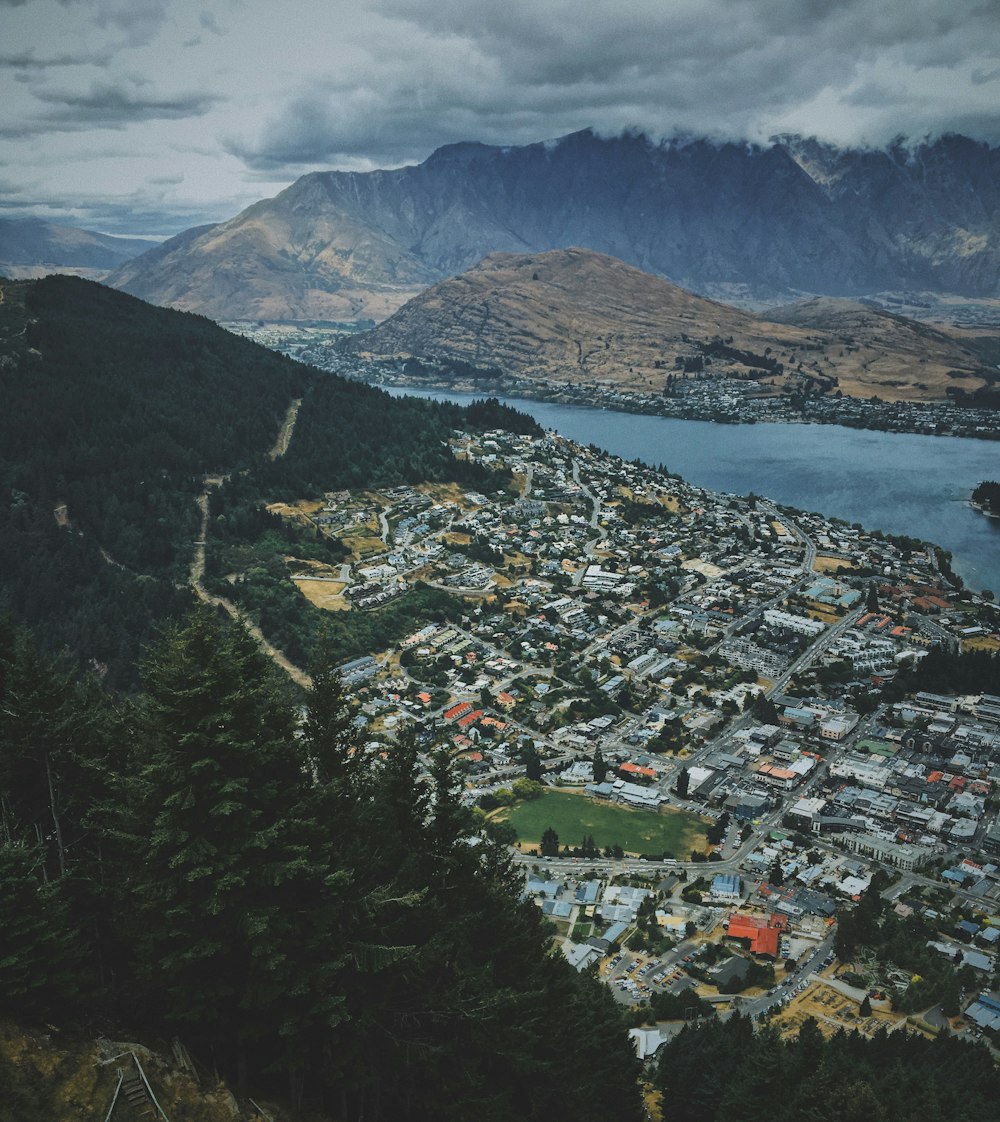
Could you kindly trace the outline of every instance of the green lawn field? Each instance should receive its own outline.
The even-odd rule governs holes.
[[[671,854],[680,859],[688,859],[692,850],[703,850],[705,843],[705,820],[689,813],[669,810],[662,813],[632,809],[595,800],[581,794],[550,789],[537,798],[497,812],[496,817],[513,825],[522,843],[538,846],[543,832],[550,826],[557,832],[560,845],[581,846],[585,836],[592,835],[597,847],[620,846],[628,853]]]

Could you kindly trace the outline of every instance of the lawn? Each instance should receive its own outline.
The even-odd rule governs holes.
[[[538,846],[543,832],[550,826],[556,831],[561,845],[580,846],[589,834],[598,847],[619,846],[628,853],[670,854],[679,859],[688,859],[692,850],[704,850],[706,822],[699,817],[682,811],[665,810],[661,813],[632,809],[599,801],[575,792],[549,790],[537,798],[497,812],[496,817],[510,823],[517,832],[519,841]]]

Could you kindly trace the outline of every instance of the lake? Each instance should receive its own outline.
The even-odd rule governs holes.
[[[878,432],[831,425],[729,425],[623,413],[514,398],[501,398],[506,403],[533,416],[542,425],[583,444],[593,444],[619,456],[665,467],[696,485],[742,495],[752,492],[785,504],[862,524],[868,528],[930,540],[953,553],[953,568],[971,588],[1000,591],[1000,520],[985,517],[968,504],[969,493],[984,479],[1000,479],[1000,443],[972,439]],[[476,395],[430,390],[392,388],[389,392],[466,403]]]

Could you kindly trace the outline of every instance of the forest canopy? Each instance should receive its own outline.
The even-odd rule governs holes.
[[[287,686],[247,633],[204,608],[169,630],[145,661],[143,693],[123,708],[38,654],[25,634],[6,622],[0,628],[0,916],[0,1004],[21,1021],[95,1030],[111,1023],[129,1038],[180,1038],[196,1059],[225,1073],[243,1091],[286,1094],[296,1106],[322,1107],[340,1119],[569,1120],[639,1119],[638,1068],[622,1020],[605,988],[551,951],[549,931],[536,907],[524,901],[506,850],[478,834],[447,755],[432,753],[425,772],[412,735],[402,735],[386,756],[367,750],[336,672],[319,661],[301,724]]]

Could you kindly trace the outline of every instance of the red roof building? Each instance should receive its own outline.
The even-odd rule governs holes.
[[[787,920],[783,917],[773,915],[768,919],[735,913],[729,918],[728,937],[747,940],[752,953],[777,958],[779,954],[779,938],[781,931],[787,928]],[[783,921],[780,925],[774,921]]]
[[[443,713],[444,720],[453,721],[463,716],[472,710],[472,705],[466,701],[453,706]]]
[[[619,773],[631,778],[637,778],[645,780],[655,780],[657,774],[654,769],[642,767],[629,761],[620,765],[618,769]]]
[[[482,718],[484,714],[482,710],[475,710],[458,719],[458,726],[464,730]]]

